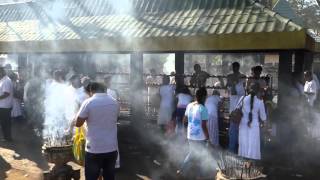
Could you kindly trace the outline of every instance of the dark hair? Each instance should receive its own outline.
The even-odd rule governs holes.
[[[201,69],[201,66],[199,64],[195,64],[194,67],[194,69],[198,68],[196,69]]]
[[[262,66],[255,66],[254,69],[255,72],[260,72],[261,73],[263,69]]]
[[[304,75],[312,77],[312,72],[308,70],[304,72]]]
[[[233,62],[232,65],[233,68],[240,68],[240,63],[238,62]]]
[[[249,88],[250,100],[250,105],[249,120],[247,125],[248,125],[249,128],[253,120],[252,113],[253,108],[254,104],[254,98],[258,92],[260,88],[260,86],[258,82],[254,82],[256,83],[251,83]]]
[[[220,96],[220,92],[217,90],[215,89],[212,91],[212,95],[216,95]]]
[[[113,77],[109,75],[106,75],[102,78],[106,80],[107,79],[109,80]]]
[[[6,72],[4,68],[5,67],[0,67],[0,73],[5,75],[6,73]]]
[[[164,75],[162,81],[164,85],[165,83],[165,85],[170,83],[170,77],[168,75]]]
[[[203,87],[199,89],[196,91],[196,98],[197,102],[203,105],[204,105],[205,101],[205,97],[207,96],[207,91],[205,87]]]
[[[180,92],[184,94],[189,94],[190,95],[191,94],[189,88],[185,85],[182,87]]]
[[[96,82],[91,82],[85,87],[85,91],[88,93],[93,92],[103,92],[105,91],[105,87],[100,83]]]
[[[53,73],[53,78],[57,81],[61,79],[59,78],[63,79],[64,77],[63,78],[63,74],[62,70],[55,70]]]
[[[69,81],[74,81],[72,80],[80,79],[80,76],[76,74],[72,75],[69,79]]]

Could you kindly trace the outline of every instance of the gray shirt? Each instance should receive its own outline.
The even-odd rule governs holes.
[[[86,151],[92,153],[106,153],[116,151],[118,143],[117,138],[117,126],[116,124],[118,116],[119,110],[119,106],[118,102],[109,96],[105,93],[96,93],[90,98],[84,101],[84,103],[82,104],[77,117],[87,118],[86,123],[87,123],[86,146]]]

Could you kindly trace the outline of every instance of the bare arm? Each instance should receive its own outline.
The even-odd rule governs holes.
[[[4,99],[9,96],[10,96],[10,93],[6,92],[4,92],[4,94],[0,96],[0,99]]]
[[[84,118],[78,117],[77,118],[75,122],[75,126],[77,127],[81,127],[87,119],[88,118]]]
[[[193,74],[190,80],[190,82],[189,82],[191,87],[195,87],[195,74]]]
[[[267,118],[266,113],[265,106],[263,102],[261,100],[261,103],[259,107],[259,114],[260,118],[259,119],[263,120],[261,121],[266,121]]]
[[[207,140],[208,138],[209,140],[209,135],[207,125],[207,120],[202,120],[202,127],[204,134]]]
[[[188,122],[187,117],[188,116],[184,116],[183,119],[183,124],[186,124]]]
[[[313,92],[303,92],[307,95],[315,95],[315,93]]]
[[[228,87],[232,86],[231,80],[230,77],[231,79],[230,75],[227,75],[227,80],[226,87]]]

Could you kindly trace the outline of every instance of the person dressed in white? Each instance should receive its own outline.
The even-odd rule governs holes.
[[[157,122],[160,127],[161,131],[164,133],[166,129],[166,126],[172,118],[172,115],[174,111],[174,95],[175,87],[174,85],[170,85],[170,80],[169,76],[165,75],[164,77],[163,75],[163,83],[159,90],[160,98],[161,99],[160,104],[159,113],[158,122]]]
[[[11,111],[13,99],[13,86],[12,82],[8,76],[7,76],[4,68],[2,67],[0,67],[0,124],[1,126],[4,139],[4,140],[8,141],[12,141],[11,128]]]
[[[316,111],[314,111],[314,104],[317,97],[317,84],[315,80],[314,81],[312,73],[311,71],[308,71],[304,72],[305,83],[304,88],[304,92],[308,106],[306,109],[306,116],[308,119],[309,125],[308,130],[312,138],[320,138],[320,132],[318,128],[320,124],[320,122],[318,121],[316,121]]]
[[[214,90],[212,94],[212,96],[207,97],[205,104],[206,109],[207,107],[209,117],[208,120],[208,124],[209,140],[211,144],[215,146],[219,146],[219,132],[218,117],[218,113],[221,100],[219,92],[216,90]]]
[[[176,111],[176,120],[175,125],[176,123],[176,133],[178,136],[182,135],[183,137],[184,132],[183,117],[184,117],[187,105],[191,102],[193,98],[192,97],[190,91],[187,86],[183,86],[179,92],[176,96],[176,97],[178,101]]]
[[[243,100],[242,113],[243,111],[243,116],[240,123],[239,128],[239,150],[238,155],[249,159],[259,160],[261,159],[260,144],[260,123],[266,122],[266,114],[264,105],[263,100],[259,99],[256,94],[259,94],[260,87],[258,83],[254,83],[250,85],[249,91],[249,95],[245,96]]]
[[[147,101],[149,106],[148,107],[148,113],[151,113],[151,115],[155,115],[157,113],[157,109],[159,106],[159,98],[158,94],[159,90],[158,86],[161,84],[161,80],[160,77],[157,76],[156,73],[155,69],[151,69],[150,71],[150,75],[146,77],[146,84],[148,91],[148,97]]]
[[[98,83],[92,82],[86,88],[86,90],[90,96],[81,106],[75,121],[73,122],[77,127],[81,127],[86,121],[87,127],[85,152],[85,180],[97,180],[100,175],[101,169],[103,173],[103,178],[107,180],[115,180],[115,165],[117,157],[118,144],[117,135],[117,120],[119,112],[119,106],[118,102],[106,94],[105,91],[104,86]]]
[[[240,65],[238,62],[234,62],[233,64],[232,62],[232,67],[233,73],[228,75],[227,78],[227,84],[228,92],[230,96],[230,100],[229,113],[231,113],[236,107],[241,97],[245,95],[245,75],[241,74],[240,71]],[[228,130],[229,136],[229,143],[228,147],[229,151],[234,152],[232,153],[237,153],[238,147],[238,124],[233,122],[230,122],[229,131]]]
[[[106,76],[104,77],[104,81],[106,88],[106,93],[110,96],[116,100],[119,100],[119,97],[117,91],[113,89],[111,89],[111,83],[112,77],[110,76]]]
[[[308,103],[310,107],[313,107],[314,105],[314,101],[316,100],[317,94],[317,89],[318,89],[316,81],[313,78],[313,76],[311,72],[310,71],[306,71],[304,74],[305,79],[304,92],[305,95]]]
[[[69,80],[70,84],[70,85],[67,89],[66,94],[67,92],[66,97],[68,101],[67,105],[66,106],[66,111],[67,119],[69,120],[73,120],[73,117],[74,119],[76,113],[80,107],[84,100],[88,98],[88,96],[84,90],[81,86],[80,76],[76,75],[72,75]]]

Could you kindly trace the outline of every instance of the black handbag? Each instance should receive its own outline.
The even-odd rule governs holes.
[[[235,109],[231,112],[229,118],[231,123],[232,122],[238,124],[239,124],[243,116],[242,110],[244,98],[245,97],[244,95],[237,105]]]

